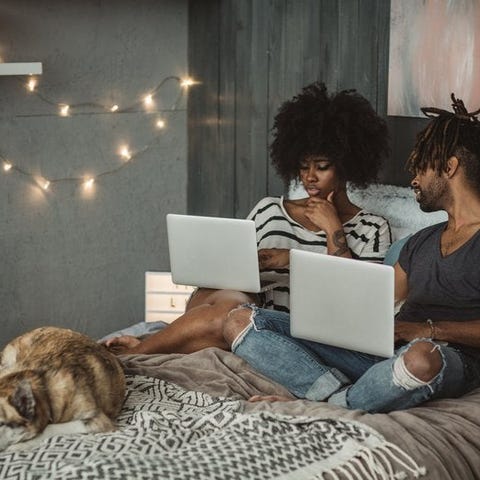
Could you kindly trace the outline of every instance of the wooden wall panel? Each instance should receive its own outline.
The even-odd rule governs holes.
[[[318,79],[321,62],[320,47],[320,31],[318,27],[321,7],[320,2],[287,0],[283,2],[274,2],[271,14],[271,20],[269,46],[269,55],[268,122],[268,128],[267,149],[272,139],[272,130],[274,117],[282,103],[298,93],[302,87]],[[268,187],[267,191],[269,195],[278,195],[284,193],[285,187],[268,161]]]
[[[237,67],[236,72],[236,113],[235,124],[236,146],[235,173],[235,216],[245,216],[250,210],[255,202],[265,194],[267,182],[267,174],[268,156],[266,150],[267,126],[267,114],[268,36],[269,2],[247,1],[234,2],[237,23],[236,52]]]
[[[329,90],[334,91],[338,89],[338,84],[340,75],[343,70],[339,61],[339,11],[339,4],[338,0],[322,0],[319,2],[320,10],[320,15],[318,27],[319,35],[319,43],[318,47],[320,63],[318,79],[323,80]]]
[[[188,104],[188,154],[187,211],[196,214],[209,213],[213,215],[220,215],[228,211],[233,199],[228,187],[232,182],[233,156],[230,152],[221,157],[220,142],[220,132],[224,132],[218,117],[220,89],[219,91],[220,50],[219,46],[220,26],[220,0],[205,0],[201,2],[189,2],[189,44],[188,49],[189,75],[201,82],[190,89]]]
[[[218,195],[215,214],[230,217],[235,217],[235,204],[237,195],[235,169],[236,147],[236,92],[237,88],[236,75],[236,35],[237,23],[236,16],[232,3],[228,2],[219,12],[219,25],[223,26],[219,30],[219,40],[218,61],[219,65],[218,78],[218,121],[215,126],[218,132],[218,155],[217,160],[222,166],[222,176],[217,179],[216,185],[210,185],[214,195]],[[203,213],[213,214],[212,210]],[[207,184],[210,179],[202,180]],[[215,61],[214,57],[210,61]],[[199,207],[203,207],[200,202]]]
[[[389,21],[390,2],[385,0],[205,0],[201,2],[190,0],[190,58],[192,74],[202,80],[202,87],[192,91],[189,112],[189,212],[244,217],[261,197],[283,193],[284,187],[271,166],[268,153],[273,119],[281,103],[299,92],[303,86],[316,80],[323,80],[330,90],[355,88],[369,99],[381,115],[386,115]],[[417,132],[425,123],[420,120],[388,118],[392,141],[392,155],[382,171],[381,181],[406,186],[410,178],[403,165]]]

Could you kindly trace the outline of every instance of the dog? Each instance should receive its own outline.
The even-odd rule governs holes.
[[[60,433],[89,433],[106,432],[115,430],[115,420],[122,407],[126,391],[125,376],[119,360],[102,345],[82,334],[68,329],[53,327],[42,327],[31,331],[16,338],[6,345],[0,356],[0,451],[28,448],[22,445],[36,445],[49,429],[50,435]]]

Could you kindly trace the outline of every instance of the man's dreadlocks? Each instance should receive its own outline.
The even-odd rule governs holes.
[[[464,168],[468,180],[480,191],[480,123],[477,116],[480,112],[480,108],[473,112],[468,112],[462,100],[456,98],[452,92],[451,96],[453,112],[431,107],[421,109],[426,116],[433,119],[424,130],[418,134],[415,146],[407,161],[406,167],[412,173],[424,171],[428,168],[433,168],[439,175],[446,170],[448,159],[453,156],[457,157]]]

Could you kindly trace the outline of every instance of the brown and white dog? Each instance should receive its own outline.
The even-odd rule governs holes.
[[[115,429],[114,420],[119,413],[123,404],[125,393],[125,378],[120,361],[103,346],[86,336],[71,330],[53,327],[42,327],[29,332],[11,341],[2,351],[0,361],[0,452],[12,445],[32,439],[43,433],[48,424],[58,424],[55,428],[49,427],[51,432],[40,437],[61,433],[82,433],[111,431]],[[28,442],[17,446],[28,445],[36,442]]]

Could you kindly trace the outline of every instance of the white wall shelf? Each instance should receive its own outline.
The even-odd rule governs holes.
[[[26,63],[18,62],[11,63],[0,63],[0,75],[6,76],[7,75],[27,75],[42,74],[43,69],[41,62],[30,62]]]

